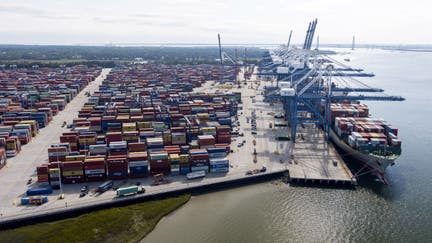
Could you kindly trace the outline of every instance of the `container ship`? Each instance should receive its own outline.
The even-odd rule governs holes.
[[[398,133],[398,129],[382,119],[377,119],[369,117],[369,109],[365,104],[355,103],[333,103],[331,106],[331,112],[332,128],[330,131],[330,136],[333,142],[344,152],[343,156],[349,156],[355,159],[355,161],[360,163],[362,167],[358,173],[364,172],[373,174],[381,181],[386,184],[389,184],[385,174],[387,166],[395,164],[395,160],[401,155],[401,140],[397,137]]]

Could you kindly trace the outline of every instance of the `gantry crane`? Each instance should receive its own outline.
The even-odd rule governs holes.
[[[218,41],[219,51],[219,55],[221,70],[221,78],[220,82],[223,83],[225,82],[224,71],[224,60],[227,60],[233,64],[236,68],[236,77],[237,75],[237,66],[242,64],[236,58],[235,60],[232,58],[225,52],[222,49],[220,34],[218,34]]]
[[[265,59],[261,63],[259,75],[265,75],[272,76],[278,81],[275,86],[271,86],[265,87],[265,97],[268,101],[276,99],[282,102],[288,123],[291,128],[291,138],[295,143],[297,128],[297,124],[313,123],[320,127],[324,130],[327,139],[330,139],[330,108],[331,102],[342,100],[365,100],[388,101],[403,101],[404,97],[385,95],[382,89],[374,88],[359,81],[352,77],[353,75],[346,75],[340,74],[346,71],[352,71],[360,73],[364,70],[351,68],[338,62],[330,57],[322,55],[316,50],[310,50],[317,23],[317,20],[310,22],[302,49],[293,48],[289,50],[283,47],[268,52]]]

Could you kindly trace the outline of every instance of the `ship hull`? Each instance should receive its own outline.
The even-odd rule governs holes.
[[[344,151],[345,155],[350,156],[355,159],[355,162],[357,162],[364,167],[368,169],[370,173],[378,177],[383,183],[388,184],[388,181],[385,175],[385,171],[388,166],[394,164],[395,159],[389,158],[377,157],[369,154],[363,153],[351,147],[338,137],[338,135],[331,128],[330,136],[335,145]],[[361,171],[365,171],[364,169]]]

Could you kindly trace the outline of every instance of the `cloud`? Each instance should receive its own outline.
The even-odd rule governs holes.
[[[51,14],[50,12],[44,11],[44,10],[31,7],[14,5],[0,5],[0,13],[25,15],[38,18],[52,20],[67,20],[76,19],[79,17],[77,16],[65,15]]]
[[[149,18],[162,17],[161,15],[153,14],[144,13],[141,13],[133,15],[138,18]]]
[[[105,17],[94,17],[92,21],[103,24],[129,25],[147,26],[150,27],[154,26],[159,27],[187,27],[189,24],[184,20],[180,18],[177,19],[175,18],[168,19],[161,16],[160,18],[155,15],[152,15],[156,17],[152,17],[141,18],[133,17],[125,18],[117,17],[113,17],[109,18]]]
[[[46,14],[46,12],[40,9],[32,8],[25,6],[18,6],[8,5],[10,6],[4,5],[0,5],[0,12],[13,13],[29,15],[42,15]]]
[[[136,21],[135,19],[131,18],[114,18],[98,17],[94,17],[93,20],[95,22],[105,24],[130,24]]]

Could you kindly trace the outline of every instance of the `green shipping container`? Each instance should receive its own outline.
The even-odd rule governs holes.
[[[116,190],[117,197],[119,197],[135,194],[138,192],[138,186],[131,186],[129,187],[121,188],[117,189],[117,192]]]

